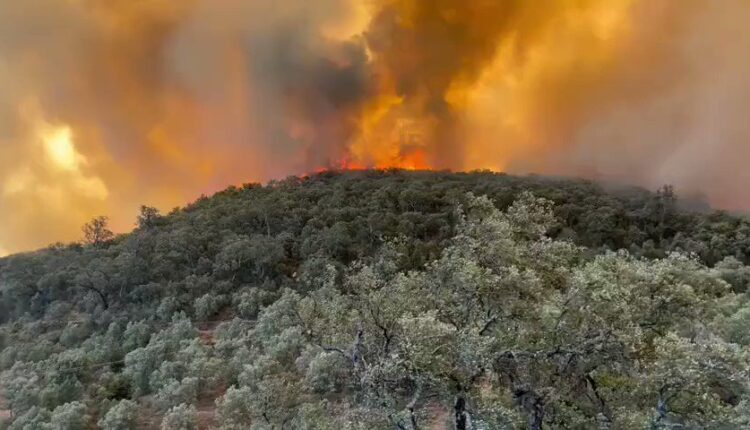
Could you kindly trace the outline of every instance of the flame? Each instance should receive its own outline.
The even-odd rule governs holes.
[[[427,170],[432,169],[427,160],[427,155],[425,151],[417,149],[402,156],[394,162],[376,166],[380,169],[396,168],[406,170]]]
[[[617,51],[619,41],[628,37],[631,12],[635,0],[614,0],[605,4],[596,1],[560,2],[549,13],[547,8],[532,3],[517,5],[507,2],[487,3],[469,2],[462,6],[452,2],[394,1],[384,2],[382,17],[371,17],[372,22],[383,19],[396,29],[385,35],[386,41],[376,40],[377,50],[369,54],[376,74],[376,94],[364,107],[358,120],[357,133],[350,143],[345,156],[365,165],[386,168],[424,169],[449,167],[458,170],[482,168],[501,170],[515,157],[528,151],[540,143],[538,116],[544,110],[535,104],[545,98],[538,95],[550,81],[571,71],[593,75],[608,68]],[[424,39],[454,43],[447,53],[432,49]],[[516,22],[512,32],[503,29],[502,19]],[[422,82],[407,81],[418,77]]]

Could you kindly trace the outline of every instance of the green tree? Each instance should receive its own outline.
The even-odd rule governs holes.
[[[156,208],[144,205],[140,207],[140,211],[137,219],[137,223],[138,228],[143,229],[148,229],[157,226],[162,217],[159,210]]]
[[[98,422],[99,427],[103,430],[133,430],[137,428],[137,419],[139,415],[139,407],[135,402],[126,399],[120,401],[110,408],[104,416]]]
[[[160,426],[161,430],[195,430],[198,428],[197,417],[197,412],[194,406],[184,404],[184,403],[170,409],[165,415]]]
[[[86,430],[90,418],[88,415],[86,405],[80,402],[71,402],[59,406],[52,411],[50,422],[50,430]]]
[[[95,218],[94,218],[88,223],[83,226],[82,229],[84,236],[84,243],[96,246],[100,246],[110,241],[114,238],[114,233],[109,228],[109,218],[106,216],[100,216]]]

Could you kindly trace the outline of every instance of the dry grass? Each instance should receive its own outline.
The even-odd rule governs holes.
[[[0,424],[4,421],[9,421],[11,417],[11,412],[7,407],[7,401],[1,394],[0,397]]]
[[[431,403],[424,407],[427,417],[424,424],[424,428],[431,430],[445,430],[450,429],[450,411],[442,405],[435,403]]]

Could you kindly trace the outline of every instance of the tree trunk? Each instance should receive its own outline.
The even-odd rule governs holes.
[[[459,394],[456,398],[454,406],[454,430],[471,430],[471,425],[470,417],[466,409],[466,400],[463,394]]]
[[[544,403],[540,396],[531,390],[521,389],[517,389],[514,394],[514,396],[519,404],[528,415],[529,429],[532,430],[540,430],[543,428],[544,412]]]

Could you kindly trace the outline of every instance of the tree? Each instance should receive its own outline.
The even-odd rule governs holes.
[[[191,404],[217,393],[217,426],[228,429],[389,429],[628,428],[749,428],[750,392],[748,385],[750,221],[732,215],[685,213],[683,203],[674,205],[668,189],[657,195],[641,190],[612,191],[589,182],[486,174],[360,172],[287,179],[262,186],[232,188],[157,219],[146,209],[142,228],[99,246],[67,245],[0,259],[0,389],[14,429],[78,428],[79,424],[126,428],[146,423],[133,418],[133,408],[171,416],[165,426],[191,426]],[[200,319],[227,319],[216,327]]]
[[[165,415],[161,424],[161,430],[197,430],[197,412],[194,406],[184,404],[184,403],[170,409]]]
[[[137,220],[137,224],[138,228],[142,229],[146,229],[151,228],[157,225],[160,219],[162,218],[160,212],[157,208],[144,205],[140,207],[140,211]]]
[[[120,401],[110,408],[103,418],[99,420],[98,425],[103,430],[135,430],[137,427],[137,419],[139,412],[138,405],[133,401],[125,399]]]
[[[39,408],[35,406],[30,409],[23,414],[15,418],[14,420],[8,428],[8,430],[46,429],[49,425],[51,414],[49,410]],[[1,421],[0,424],[4,424]]]
[[[250,373],[255,380],[293,381],[294,367],[306,366],[305,383],[312,392],[334,394],[348,386],[355,390],[373,416],[385,416],[396,429],[411,430],[420,427],[420,408],[431,398],[451,413],[454,429],[465,430],[492,425],[520,427],[519,416],[530,430],[549,426],[627,428],[683,422],[709,427],[728,422],[734,415],[731,399],[748,392],[749,386],[742,376],[748,369],[747,357],[740,348],[707,331],[722,305],[718,298],[731,299],[728,285],[714,272],[692,258],[677,254],[658,260],[636,259],[626,252],[606,253],[591,260],[584,258],[583,250],[567,242],[552,241],[544,235],[553,223],[549,204],[526,195],[502,213],[486,198],[469,197],[453,242],[434,263],[406,275],[392,272],[383,263],[354,267],[340,292],[335,286],[335,277],[305,297],[287,294],[260,314],[256,333],[269,345],[279,346],[297,326],[323,354],[274,361]],[[282,397],[275,393],[268,405],[278,408]],[[282,402],[299,406],[305,399],[299,396]],[[630,394],[639,386],[638,396]]]
[[[109,218],[106,216],[100,216],[93,219],[82,227],[82,230],[84,234],[84,243],[96,246],[100,246],[114,238],[114,233],[108,228],[109,222]]]
[[[53,410],[50,422],[50,430],[84,430],[87,428],[87,424],[90,418],[87,414],[86,406],[80,402],[71,402],[59,406]]]
[[[194,309],[196,318],[200,320],[206,320],[213,316],[225,305],[228,300],[226,296],[222,295],[216,295],[212,293],[208,293],[195,300]]]

